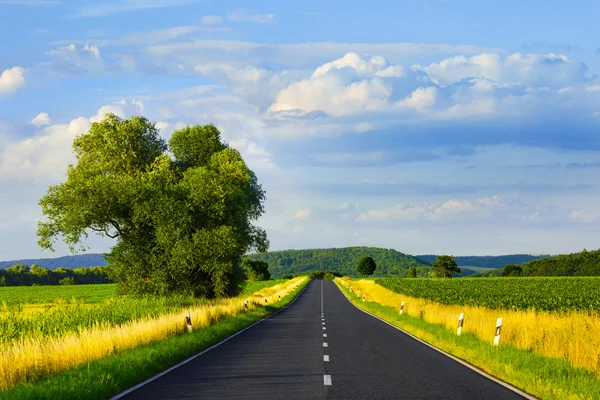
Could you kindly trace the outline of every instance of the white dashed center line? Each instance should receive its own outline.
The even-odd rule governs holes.
[[[330,355],[324,355],[324,360],[322,361],[327,362],[329,362],[330,361],[329,356]]]
[[[332,384],[331,375],[324,375],[324,385],[329,386],[333,385]]]
[[[323,345],[323,347],[328,347],[328,343],[326,342],[324,342]]]
[[[327,337],[327,334],[325,333],[324,332],[323,337]]]

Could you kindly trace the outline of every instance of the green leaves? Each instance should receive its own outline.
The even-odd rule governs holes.
[[[361,275],[366,277],[367,276],[371,275],[375,272],[376,266],[375,262],[372,257],[366,256],[368,257],[363,257],[359,262],[357,266],[357,270]]]
[[[454,258],[454,256],[448,255],[440,255],[436,257],[436,262],[432,263],[432,267],[435,268],[436,275],[439,277],[450,278],[452,277],[452,272],[460,273],[462,271],[458,267]]]
[[[464,278],[448,280],[434,279],[400,279],[396,278],[376,279],[377,283],[393,291],[413,297],[429,299],[444,304],[452,304],[478,306],[496,309],[530,309],[566,312],[572,310],[593,310],[597,311],[600,307],[600,278],[594,277],[540,277],[520,278],[504,277],[502,278]]]
[[[163,294],[178,292],[208,297],[229,295],[237,292],[244,277],[240,264],[241,257],[249,250],[267,251],[268,243],[265,232],[251,223],[264,213],[264,192],[238,152],[220,141],[220,132],[212,125],[187,127],[174,133],[169,143],[174,160],[166,153],[167,147],[152,123],[141,116],[123,120],[109,113],[103,121],[92,124],[89,132],[74,139],[74,148],[78,163],[69,167],[66,182],[50,188],[40,202],[46,220],[38,225],[39,245],[50,250],[59,237],[73,247],[92,232],[115,239],[117,243],[107,257],[111,270],[111,278],[117,281],[121,292]]]

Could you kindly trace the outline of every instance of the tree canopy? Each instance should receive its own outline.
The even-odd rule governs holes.
[[[357,269],[358,273],[365,277],[368,276],[373,275],[376,269],[376,264],[372,257],[368,256],[362,258],[359,262],[357,266]]]
[[[74,251],[86,249],[80,244],[92,232],[115,239],[115,245],[107,255],[110,273],[122,292],[136,294],[150,293],[159,295],[181,292],[207,297],[224,296],[237,293],[244,278],[241,262],[242,256],[249,251],[267,251],[269,243],[265,231],[251,224],[264,213],[265,193],[237,150],[231,148],[222,141],[218,129],[212,125],[186,127],[174,132],[167,146],[152,123],[143,117],[135,116],[130,119],[123,119],[108,113],[103,121],[92,123],[88,132],[77,137],[73,144],[77,165],[69,165],[65,183],[50,187],[39,203],[47,220],[38,224],[39,246],[49,250],[60,237]]]
[[[248,281],[262,281],[269,280],[271,275],[268,269],[268,264],[264,262],[256,260],[252,260],[245,257],[242,261],[242,267],[243,265]]]
[[[438,255],[435,261],[431,266],[435,268],[435,272],[438,277],[452,278],[452,272],[460,273],[461,271],[457,265],[454,256],[448,255]]]

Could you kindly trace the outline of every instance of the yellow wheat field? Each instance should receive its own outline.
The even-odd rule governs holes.
[[[366,296],[366,301],[371,301],[399,309],[401,302],[405,301],[404,314],[419,317],[422,312],[423,319],[429,322],[439,324],[456,331],[459,313],[465,313],[463,333],[474,333],[480,338],[492,343],[495,332],[496,318],[503,317],[500,343],[510,343],[521,349],[526,349],[546,356],[557,357],[564,357],[575,366],[581,366],[600,374],[600,317],[576,311],[560,314],[548,312],[495,310],[481,307],[452,305],[445,305],[428,300],[411,297],[393,292],[369,280],[356,281],[337,278],[338,282],[349,288],[355,293]]]
[[[81,363],[99,359],[116,352],[166,338],[185,331],[185,322],[184,313],[180,312],[132,321],[119,325],[98,325],[56,338],[48,338],[35,340],[25,339],[0,346],[0,390],[7,390],[18,384],[31,381],[41,374],[52,374]],[[215,301],[210,304],[190,309],[193,329],[205,327],[226,317],[238,314],[244,310],[244,300],[248,299],[250,310],[265,304],[265,298],[271,304],[284,297],[304,282],[307,277],[299,277],[277,285],[263,289],[251,295]]]

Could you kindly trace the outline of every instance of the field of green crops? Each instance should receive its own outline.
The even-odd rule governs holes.
[[[74,299],[88,303],[99,303],[116,296],[116,284],[94,284],[92,285],[75,285],[41,286],[24,286],[0,287],[0,305],[15,306],[15,305],[28,304],[52,303],[61,299],[67,301]]]
[[[530,309],[561,312],[573,310],[600,311],[600,277],[533,277],[529,278],[485,278],[431,279],[384,278],[375,279],[376,283],[389,289],[413,297],[422,298],[445,304],[471,305],[497,309],[521,310]]]
[[[144,317],[155,316],[180,310],[185,307],[203,304],[206,300],[180,296],[164,298],[153,297],[137,298],[117,295],[115,284],[97,284],[93,285],[45,286],[32,286],[4,287],[0,288],[0,344],[23,338],[38,338],[60,335],[97,324],[116,325]],[[258,282],[247,282],[244,288],[244,294],[249,294],[270,286],[284,282],[283,279]]]

